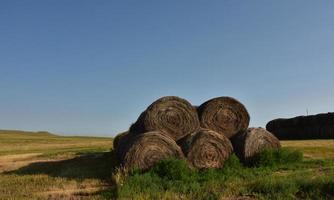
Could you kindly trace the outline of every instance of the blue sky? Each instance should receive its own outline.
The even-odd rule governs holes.
[[[306,108],[311,114],[334,111],[334,11],[334,2],[330,0],[314,1],[309,0],[251,1],[228,0],[196,1],[111,1],[59,0],[11,1],[0,1],[0,129],[46,130],[57,133],[75,135],[105,135],[110,136],[126,129],[149,104],[160,96],[173,95],[182,97],[197,105],[212,97],[221,96],[233,96],[245,104],[251,114],[251,126],[264,126],[271,119],[306,114]]]

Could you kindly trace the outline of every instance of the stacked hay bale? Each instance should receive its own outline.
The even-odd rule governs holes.
[[[229,157],[233,151],[232,145],[228,138],[214,131],[207,129],[200,129],[199,131],[189,135],[184,139],[180,143],[180,147],[181,146],[189,164],[193,167],[198,168],[219,168],[223,167],[225,160],[229,158]]]
[[[186,159],[190,166],[197,168],[222,168],[225,162],[234,151],[239,156],[241,160],[246,160],[260,151],[265,148],[278,148],[279,141],[273,136],[269,132],[265,132],[261,129],[248,129],[250,118],[246,109],[242,103],[230,97],[220,97],[212,99],[199,106],[193,106],[187,100],[173,96],[167,96],[159,99],[152,103],[138,118],[128,131],[117,136],[114,140],[114,148],[117,156],[121,164],[127,168],[149,169],[155,162],[172,157],[180,159]],[[245,155],[241,152],[247,152]]]
[[[240,160],[246,163],[247,163],[252,160],[253,157],[264,149],[276,149],[281,147],[279,141],[274,135],[262,128],[250,128],[245,131],[238,134],[234,137],[232,139],[233,146],[235,150],[236,155],[238,156]]]
[[[184,155],[177,141],[190,134],[197,131],[200,127],[196,110],[187,100],[177,97],[169,96],[167,97],[162,97],[154,102],[143,112],[141,114],[137,120],[130,128],[129,132],[122,135],[117,140],[115,151],[122,165],[129,168],[135,168],[146,169],[152,166],[155,162],[172,157],[184,159]]]
[[[210,100],[204,103],[198,107],[198,113],[201,125],[203,128],[207,128],[215,131],[222,135],[227,136],[225,137],[232,138],[236,134],[247,129],[249,125],[250,117],[244,105],[235,99],[230,97],[219,97]]]
[[[305,116],[300,116],[288,119],[276,119],[269,122],[266,126],[267,130],[271,132],[281,140],[286,140],[317,139],[334,139],[334,113],[323,113],[321,114]]]

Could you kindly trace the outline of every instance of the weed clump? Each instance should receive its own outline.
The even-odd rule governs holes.
[[[188,179],[194,175],[194,171],[190,169],[185,161],[173,158],[167,160],[163,160],[154,165],[150,172],[155,174],[159,176],[161,178],[171,180],[176,180],[183,181]]]
[[[232,154],[229,158],[224,164],[224,168],[223,169],[239,169],[243,166],[242,165],[238,157],[234,154]]]
[[[290,181],[286,178],[281,178],[275,179],[271,177],[266,177],[266,178],[255,180],[252,185],[251,183],[249,190],[253,193],[257,194],[257,196],[264,196],[266,200],[267,199],[293,199],[293,195],[297,193],[298,191],[298,186],[294,181]]]
[[[247,164],[248,166],[257,167],[274,167],[278,165],[286,164],[290,164],[294,163],[301,162],[303,158],[303,154],[301,151],[286,149],[268,149],[262,151],[254,156]]]

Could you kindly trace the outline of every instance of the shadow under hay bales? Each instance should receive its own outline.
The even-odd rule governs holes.
[[[65,160],[55,161],[49,161],[32,163],[26,166],[13,171],[7,172],[7,174],[27,175],[46,174],[53,177],[58,177],[74,179],[82,179],[91,178],[95,179],[106,180],[110,179],[113,171],[118,164],[113,152],[109,152],[107,153],[93,153],[83,154],[77,157]]]
[[[99,194],[103,196],[106,196],[110,199],[116,199],[118,195],[117,194],[117,185],[112,175],[115,171],[119,164],[117,160],[113,151],[105,153],[88,153],[82,154],[74,158],[69,159],[65,160],[53,161],[40,162],[32,163],[26,166],[13,171],[4,172],[5,174],[24,175],[34,175],[45,174],[54,177],[72,179],[79,181],[86,179],[98,179],[102,181],[106,187],[91,194]]]

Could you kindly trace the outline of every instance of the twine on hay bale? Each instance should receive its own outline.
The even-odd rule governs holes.
[[[279,140],[272,134],[264,129],[262,128],[250,128],[246,130],[248,131],[241,132],[234,137],[232,138],[232,142],[234,150],[239,159],[246,163],[251,160],[254,156],[262,151],[262,150],[267,149],[277,149],[281,147]]]
[[[232,152],[233,152],[233,148],[231,143],[229,139],[223,135],[211,130],[206,129],[202,129],[197,132],[188,136],[180,141],[183,150],[187,158],[188,163],[192,166],[199,169],[206,168],[222,168],[226,159],[228,159]]]
[[[137,134],[157,130],[163,132],[172,138],[176,141],[182,138],[187,135],[192,133],[198,130],[200,126],[197,113],[195,108],[186,100],[178,97],[172,96],[167,96],[159,99],[154,102],[141,114],[135,124],[131,125],[130,132]]]
[[[210,100],[204,103],[200,106],[198,108],[199,119],[201,124],[201,127],[213,130],[230,138],[239,132],[247,129],[249,124],[250,117],[244,105],[235,99],[230,97],[218,97]]]

